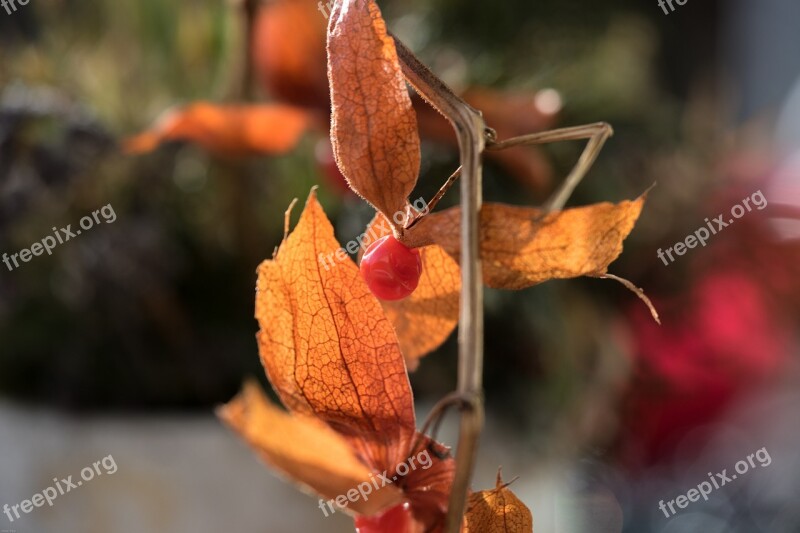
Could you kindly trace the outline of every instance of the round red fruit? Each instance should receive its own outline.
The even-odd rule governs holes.
[[[391,301],[403,299],[413,293],[417,286],[422,272],[422,261],[418,250],[409,248],[402,244],[393,236],[389,235],[378,240],[369,246],[362,258],[360,267],[362,275],[371,291],[378,299]]]
[[[368,517],[359,516],[355,518],[356,533],[407,533],[411,531],[412,523],[411,513],[409,504],[407,502],[395,506],[380,514]]]

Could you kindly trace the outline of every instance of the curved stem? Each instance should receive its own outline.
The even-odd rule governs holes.
[[[545,211],[557,211],[562,209],[575,189],[593,165],[607,139],[613,135],[613,130],[610,125],[604,122],[600,122],[592,124],[558,129],[525,135],[501,141],[489,140],[486,150],[497,151],[517,146],[576,140],[588,139],[588,142],[578,161],[559,188],[552,196],[545,205]]]
[[[419,435],[415,440],[413,445],[407,456],[412,456],[416,454],[426,435],[435,440],[440,424],[448,410],[452,407],[457,405],[462,409],[469,407],[469,399],[456,392],[452,392],[440,400],[432,409],[423,425],[419,431]]]
[[[458,384],[457,394],[466,397],[475,408],[462,411],[458,447],[456,457],[456,470],[450,496],[445,531],[449,533],[458,533],[461,528],[470,483],[477,455],[478,441],[483,425],[482,381],[483,369],[483,292],[480,255],[479,215],[482,204],[482,154],[485,148],[487,131],[482,115],[460,98],[441,80],[432,73],[402,42],[394,38],[405,77],[418,93],[450,121],[458,138],[461,162],[461,238],[462,242],[461,257],[462,286],[460,308]]]

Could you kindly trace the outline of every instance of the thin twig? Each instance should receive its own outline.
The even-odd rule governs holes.
[[[432,409],[419,431],[420,435],[415,440],[413,445],[407,456],[412,456],[416,454],[426,435],[435,440],[439,425],[448,409],[457,405],[463,408],[467,402],[461,395],[456,392],[452,392],[440,400]]]
[[[648,308],[657,324],[661,325],[660,317],[657,310],[652,302],[642,289],[638,287],[630,281],[628,280],[609,273],[606,273],[595,276],[600,279],[608,279],[616,281],[620,283],[636,295]]]
[[[592,166],[607,139],[613,135],[613,130],[610,125],[604,122],[565,128],[524,135],[501,141],[488,141],[486,150],[497,151],[517,146],[587,139],[589,140],[578,161],[558,189],[545,204],[545,212],[561,210],[564,206],[574,190],[584,177]]]
[[[470,408],[462,409],[459,440],[456,458],[456,471],[451,491],[445,528],[446,533],[458,533],[461,528],[470,483],[477,455],[478,440],[483,426],[482,376],[483,372],[483,293],[479,247],[479,214],[482,203],[481,177],[482,173],[482,154],[485,148],[487,129],[482,115],[457,96],[444,82],[437,77],[396,37],[395,42],[405,77],[418,93],[449,120],[453,126],[459,142],[462,173],[461,188],[461,261],[462,283],[460,309],[458,391]]]
[[[424,213],[417,213],[404,228],[406,231],[412,227],[428,213],[433,210],[455,182],[459,178],[461,174],[462,167],[459,167],[446,181],[440,188],[431,200],[427,204]]]
[[[427,207],[427,211],[432,211],[454,183],[461,176],[462,168],[463,167],[459,167],[447,180],[440,188],[436,195],[432,198]]]

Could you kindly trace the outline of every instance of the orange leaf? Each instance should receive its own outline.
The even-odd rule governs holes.
[[[375,2],[371,0],[345,0],[336,3],[331,15],[328,33],[328,72],[331,89],[332,109],[331,137],[337,163],[353,190],[363,197],[391,220],[395,213],[404,212],[408,196],[416,183],[420,166],[420,145],[416,118],[398,60],[393,39],[387,35],[386,25]]]
[[[419,363],[419,358],[436,349],[448,338],[458,323],[461,282],[461,275],[459,265],[439,245],[429,245],[419,249],[423,265],[422,275],[415,291],[406,299],[395,301],[380,301],[388,319],[394,326],[407,365],[410,370],[415,370]],[[367,235],[375,235],[375,240],[389,234],[387,223],[379,213],[367,229]]]
[[[492,490],[478,492],[470,495],[462,533],[532,533],[533,529],[532,513],[502,481],[500,472],[498,472],[496,488]]]
[[[315,0],[275,0],[268,2],[261,2],[253,30],[252,54],[255,70],[270,96],[283,102],[306,107],[312,107],[329,112],[328,100],[329,93],[326,69],[325,45],[327,22]]]
[[[313,492],[329,500],[346,493],[372,477],[372,472],[356,456],[353,450],[345,439],[322,422],[314,418],[285,412],[271,403],[257,384],[248,382],[239,395],[217,411],[219,417],[257,451],[262,458],[290,480],[300,485],[304,490]],[[403,498],[402,492],[394,485],[388,485],[370,494],[368,499],[362,498],[350,503],[346,509],[350,512],[371,515],[387,507],[400,503]]]
[[[196,143],[209,151],[220,155],[237,156],[260,153],[273,154],[286,153],[295,147],[302,135],[311,126],[312,118],[309,113],[299,108],[283,105],[221,105],[199,102],[183,108],[169,111],[149,130],[126,140],[123,149],[127,152],[136,154],[152,151],[166,141],[188,141]]]
[[[370,463],[392,465],[405,459],[415,427],[412,395],[405,366],[393,328],[363,280],[357,267],[349,258],[329,270],[322,267],[318,258],[340,249],[331,225],[312,191],[295,230],[281,244],[274,259],[263,262],[258,270],[256,314],[260,327],[258,339],[261,358],[271,382],[284,403],[291,411],[317,416],[341,433],[367,443],[372,453],[380,456],[381,460]]]
[[[424,435],[420,444],[421,452],[416,453],[417,463],[421,462],[422,453],[430,462],[426,465],[411,471],[403,480],[404,486],[403,491],[411,505],[416,519],[425,525],[422,531],[433,533],[442,533],[456,466],[448,448]]]
[[[613,204],[605,202],[546,214],[539,209],[488,203],[484,205],[481,214],[481,247],[484,283],[490,287],[508,289],[521,289],[552,279],[565,279],[588,275],[603,275],[610,264],[621,254],[623,242],[633,228],[647,196],[643,195],[636,200]],[[417,246],[436,242],[456,260],[460,259],[460,208],[456,207],[424,217],[406,236],[408,245]]]

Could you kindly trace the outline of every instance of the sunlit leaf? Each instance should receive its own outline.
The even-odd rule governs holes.
[[[452,333],[458,323],[461,282],[461,273],[458,264],[439,245],[429,245],[419,249],[423,265],[422,275],[415,291],[407,298],[395,301],[381,301],[384,311],[394,327],[409,369],[414,370],[418,365],[419,358],[438,348]],[[378,215],[368,228],[367,233],[377,239],[391,233],[388,229],[388,223]]]
[[[420,166],[420,146],[416,117],[399,63],[393,39],[387,35],[386,25],[375,2],[368,0],[344,0],[336,3],[331,15],[328,36],[328,71],[331,90],[332,112],[331,136],[337,163],[352,188],[390,219],[394,214],[405,210],[408,196],[416,183]]]
[[[532,513],[503,482],[500,473],[498,472],[496,488],[471,494],[467,506],[462,533],[532,533],[533,529]]]
[[[375,453],[388,453],[385,463],[402,461],[415,430],[413,403],[407,373],[394,330],[384,314],[377,299],[370,293],[355,264],[349,258],[328,269],[320,265],[320,256],[326,256],[340,248],[330,223],[312,191],[296,228],[280,246],[274,259],[263,262],[258,270],[256,313],[260,328],[258,336],[261,358],[271,382],[286,406],[293,411],[316,416],[341,432],[375,442]]]
[[[372,472],[357,456],[347,440],[317,418],[288,413],[274,406],[255,383],[248,383],[239,395],[226,405],[218,409],[218,416],[235,431],[269,464],[303,489],[329,499],[334,499],[371,478]],[[367,500],[362,499],[349,503],[347,511],[369,515],[401,502],[403,498],[401,491],[395,486],[389,485],[372,492]]]
[[[601,203],[549,213],[533,208],[490,203],[484,204],[481,214],[481,248],[484,282],[490,287],[508,289],[522,289],[552,279],[563,279],[589,275],[598,276],[606,273],[608,267],[622,252],[623,242],[633,228],[641,212],[645,199],[644,195],[633,201],[624,201],[618,204]],[[427,216],[415,226],[409,241],[415,245],[439,244],[453,259],[460,260],[460,206]]]

